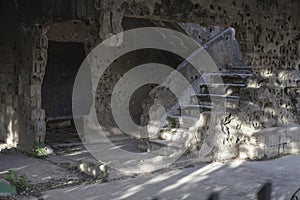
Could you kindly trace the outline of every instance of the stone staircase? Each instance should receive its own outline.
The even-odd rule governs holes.
[[[141,148],[158,155],[167,156],[182,154],[188,154],[189,152],[201,149],[201,153],[210,151],[212,138],[207,132],[210,126],[215,130],[216,124],[220,122],[221,118],[227,114],[226,111],[238,109],[241,89],[245,87],[248,79],[252,74],[252,70],[240,60],[238,55],[233,53],[238,51],[238,46],[235,40],[235,30],[232,28],[228,28],[211,36],[210,39],[177,67],[177,71],[181,73],[186,77],[194,77],[189,79],[191,88],[196,92],[191,94],[190,90],[183,93],[181,99],[181,105],[177,103],[168,108],[166,120],[168,125],[161,127],[155,127],[156,124],[150,121],[149,127],[155,130],[159,130],[155,133],[149,133],[149,140],[142,141]],[[201,51],[210,49],[214,56],[230,56],[225,58],[223,63],[218,65],[218,70],[213,70],[206,73],[198,74],[193,67],[188,62]],[[171,74],[166,79],[166,84],[176,84],[176,78]],[[223,48],[227,48],[228,52],[223,54],[216,50],[215,45],[221,44]],[[159,86],[150,91],[154,94],[159,91]],[[161,89],[162,93],[157,96],[164,96],[164,91]],[[203,143],[206,143],[206,147],[201,148]],[[194,35],[195,39],[199,36]],[[156,95],[151,95],[155,98]],[[166,99],[162,99],[164,102]]]
[[[178,108],[177,102],[168,108],[166,121],[168,121],[168,125],[161,127],[159,123],[147,124],[154,130],[155,134],[149,133],[149,138],[145,139],[140,139],[138,147],[142,150],[147,150],[148,153],[131,154],[124,156],[116,153],[113,159],[109,154],[110,161],[107,165],[108,174],[113,174],[112,177],[120,177],[115,171],[120,171],[124,174],[129,175],[141,173],[147,173],[168,167],[185,166],[194,161],[193,155],[188,152],[199,150],[205,151],[201,143],[210,124],[212,114],[214,114],[214,107],[222,106],[231,109],[238,105],[241,88],[245,87],[247,79],[252,75],[252,71],[245,65],[238,65],[236,61],[234,65],[222,65],[218,71],[204,74],[194,74],[192,69],[188,62],[183,62],[176,69],[187,77],[194,76],[193,80],[187,79],[195,92],[194,94],[184,91],[182,94],[185,103]],[[176,80],[171,73],[166,79],[165,83],[168,85],[176,84]],[[151,91],[150,97],[157,92],[162,92],[158,96],[165,96],[165,91],[158,86]],[[147,99],[145,106],[145,113],[148,111],[146,106],[153,106],[152,99]],[[84,165],[88,168],[95,166],[99,169],[99,165]],[[223,31],[231,34],[231,29]],[[175,99],[163,99],[171,102]],[[219,38],[213,37],[214,42]],[[206,43],[211,45],[211,42]]]
[[[169,113],[167,116],[168,121],[172,121],[172,126],[167,126],[161,129],[158,134],[158,137],[149,139],[148,144],[148,151],[152,152],[153,151],[159,152],[164,155],[169,155],[181,149],[186,149],[187,153],[200,147],[198,145],[201,141],[201,137],[209,127],[211,115],[215,106],[222,106],[226,109],[234,109],[238,106],[240,90],[246,86],[246,81],[252,74],[251,70],[246,66],[231,66],[217,73],[205,74],[198,78],[205,81],[198,81],[196,94],[190,96],[190,101],[188,104],[182,105],[180,109],[173,113]],[[159,149],[162,151],[157,151]]]
[[[215,72],[196,74],[194,73],[195,69],[188,63],[189,57],[177,67],[177,71],[184,75],[192,87],[195,93],[191,94],[189,89],[185,90],[176,102],[166,97],[164,87],[155,87],[149,94],[150,98],[157,98],[158,102],[165,103],[164,100],[176,103],[166,106],[167,113],[162,112],[158,109],[154,111],[157,115],[149,121],[147,128],[155,131],[147,133],[149,138],[144,138],[139,140],[138,148],[149,153],[133,154],[124,156],[120,154],[121,158],[111,160],[108,165],[108,169],[117,169],[124,174],[147,173],[161,169],[182,165],[186,165],[191,162],[193,162],[195,157],[189,153],[198,150],[201,152],[206,151],[205,145],[201,143],[204,139],[211,120],[211,115],[214,114],[214,107],[223,106],[228,107],[231,109],[238,104],[240,89],[246,86],[246,81],[252,74],[251,70],[245,65],[238,65],[236,61],[231,66],[230,64],[219,66],[220,69]],[[231,35],[233,30],[230,28],[219,34],[210,41],[203,45],[205,50],[213,41],[219,41],[219,37],[224,38],[223,32]],[[149,114],[152,105],[156,108],[153,99],[146,99],[144,106],[144,113]],[[168,85],[176,84],[176,76],[171,73],[162,85]],[[160,121],[160,114],[167,114],[166,119],[169,125],[161,126]],[[194,53],[190,56],[197,56],[197,52],[202,51],[202,46]],[[185,102],[183,105],[179,106],[177,102]],[[210,161],[207,157],[203,161]],[[187,78],[192,76],[196,78]]]

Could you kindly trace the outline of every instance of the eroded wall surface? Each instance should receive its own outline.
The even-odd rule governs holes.
[[[295,0],[281,1],[259,0],[242,1],[190,0],[185,1],[177,0],[172,1],[164,0],[157,0],[153,1],[139,0],[106,1],[102,0],[86,1],[60,1],[48,0],[46,1],[37,1],[33,4],[26,1],[19,2],[18,6],[10,9],[19,11],[18,39],[14,42],[17,48],[14,52],[14,60],[18,61],[20,67],[19,71],[12,71],[16,78],[10,79],[14,85],[18,85],[18,95],[12,95],[6,92],[1,92],[1,113],[6,124],[3,129],[7,132],[13,132],[7,127],[7,122],[14,118],[17,125],[11,126],[18,130],[20,143],[29,146],[36,142],[43,142],[45,131],[45,114],[41,104],[41,86],[45,72],[47,60],[48,36],[49,26],[54,24],[73,20],[83,22],[86,26],[91,27],[93,31],[87,31],[94,36],[86,38],[75,34],[74,38],[80,40],[84,43],[86,52],[111,34],[124,30],[122,26],[123,17],[143,18],[153,20],[161,20],[181,23],[192,22],[208,27],[217,25],[223,27],[234,27],[237,34],[237,40],[241,47],[242,59],[254,71],[254,77],[248,82],[248,86],[243,93],[245,114],[238,123],[254,129],[299,123],[300,106],[299,91],[299,66],[300,62],[299,37],[300,2]],[[8,79],[2,87],[7,92],[11,86]],[[111,75],[101,87],[111,86]],[[18,117],[8,117],[8,110],[18,113]],[[62,36],[56,35],[57,40],[69,40]],[[7,68],[1,65],[1,74],[6,69],[11,70],[10,66]],[[1,54],[1,59],[6,59],[4,54]],[[0,79],[5,79],[6,75],[2,75]],[[70,28],[71,33],[77,32]],[[13,101],[17,102],[12,107]],[[8,62],[4,66],[12,64]],[[12,90],[16,93],[17,89]]]
[[[51,42],[49,42],[47,67],[46,68],[45,75],[42,86],[42,107],[45,111],[46,116],[47,120],[56,119],[68,119],[72,118],[72,95],[74,82],[79,69],[81,64],[85,57],[85,53],[84,51],[83,44],[77,43]]]
[[[1,26],[0,37],[0,143],[6,143],[15,146],[18,142],[19,125],[18,118],[18,78],[18,74],[19,68],[18,64],[14,58],[16,57],[14,49],[15,49],[15,42],[17,35],[17,19],[16,12],[12,10],[14,7],[13,3],[9,2],[5,4],[2,0],[0,3],[0,7],[5,9],[0,11],[0,22]]]

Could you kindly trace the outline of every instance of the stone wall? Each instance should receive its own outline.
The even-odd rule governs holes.
[[[31,27],[20,27],[21,30],[18,39],[17,45],[20,56],[19,64],[20,65],[18,94],[19,92],[19,120],[20,128],[19,141],[20,148],[25,149],[31,148],[35,144],[43,143],[46,131],[45,120],[45,112],[41,106],[41,87],[45,72],[45,69],[47,61],[47,56],[48,40],[45,34],[47,31],[47,27],[40,26],[38,23]]]
[[[131,69],[137,66],[148,63],[159,63],[167,65],[171,67],[175,68],[179,65],[183,58],[180,57],[165,51],[155,50],[149,50],[145,49],[128,53],[122,56],[113,62],[105,72],[99,81],[96,96],[96,110],[98,119],[101,126],[108,128],[108,132],[114,128],[115,130],[116,126],[111,111],[111,96],[115,85],[121,77],[121,76],[127,72]],[[157,21],[144,19],[130,18],[124,17],[122,23],[122,29],[127,30],[135,28],[155,26],[163,27],[176,30],[182,32],[184,31],[180,26],[175,23]],[[131,116],[136,124],[140,124],[140,118],[143,112],[142,105],[143,100],[149,97],[149,93],[155,85],[148,84],[143,87],[143,92],[140,88],[135,95],[134,94],[130,101],[130,110]]]
[[[18,107],[18,102],[17,67],[14,62],[13,58],[14,58],[12,47],[13,46],[9,43],[0,42],[0,102],[0,141],[6,143],[10,145],[16,145],[18,142],[18,115],[17,111]]]
[[[223,141],[217,143],[228,143],[223,147],[226,148],[248,139],[238,136],[239,134],[248,135],[255,131],[266,128],[299,124],[299,63],[300,47],[299,22],[300,16],[298,10],[300,6],[300,2],[296,1],[270,1],[266,0],[238,1],[196,1],[198,0],[181,2],[179,1],[153,1],[149,2],[141,1],[120,1],[110,4],[112,10],[122,7],[124,16],[138,17],[163,20],[167,20],[179,22],[194,22],[204,26],[216,25],[235,28],[237,35],[237,40],[240,45],[242,54],[242,60],[253,70],[254,75],[241,94],[242,98],[238,109],[222,117],[223,124],[223,128],[229,136]],[[120,17],[113,17],[112,20],[120,20]],[[228,137],[232,142],[228,141]]]
[[[19,33],[16,42],[16,55],[15,60],[20,67],[18,74],[18,97],[17,101],[18,107],[18,120],[19,126],[17,132],[19,136],[19,147],[26,150],[30,149],[35,144],[43,144],[46,132],[46,122],[45,109],[42,105],[42,86],[46,70],[48,58],[48,38],[53,41],[64,42],[79,42],[83,44],[86,53],[94,44],[93,40],[99,35],[93,30],[96,29],[95,25],[91,26],[86,26],[79,21],[71,21],[63,23],[40,24],[36,23],[19,25]],[[59,105],[59,99],[56,99],[56,104]],[[89,38],[89,34],[96,36]],[[70,95],[68,98],[71,99]]]
[[[237,34],[236,38],[241,48],[242,55],[242,59],[253,71],[254,75],[245,88],[241,93],[242,98],[239,107],[240,109],[230,113],[224,117],[224,127],[230,135],[235,143],[238,134],[242,133],[246,135],[258,130],[270,127],[283,126],[299,124],[299,73],[300,37],[299,33],[300,27],[299,21],[300,17],[298,10],[300,6],[300,2],[296,1],[271,1],[265,0],[237,1],[212,1],[214,0],[203,1],[197,0],[180,2],[182,1],[144,1],[121,1],[115,2],[111,1],[110,10],[116,10],[121,7],[124,16],[180,22],[194,22],[206,27],[216,25],[235,28]],[[111,21],[118,21],[123,17],[112,15]],[[244,141],[242,137],[237,140]]]
[[[12,2],[8,2],[0,1],[0,24],[2,28],[0,32],[0,143],[4,142],[10,145],[15,146],[18,142],[18,136],[19,132],[18,127],[18,82],[17,84],[19,67],[15,59],[17,56],[14,50],[16,45],[15,42],[17,34],[17,20],[16,11],[14,11],[14,5]]]
[[[47,37],[46,33],[50,25],[55,23],[76,20],[95,28],[94,38],[84,45],[87,52],[100,41],[107,37],[111,34],[123,30],[122,21],[124,17],[141,18],[153,20],[171,21],[176,23],[193,22],[207,27],[212,26],[232,27],[236,29],[238,41],[241,47],[243,61],[251,67],[255,74],[254,78],[248,83],[248,88],[243,92],[246,102],[252,102],[243,120],[252,126],[260,128],[283,125],[294,123],[299,123],[299,59],[300,51],[299,42],[300,16],[299,12],[300,2],[293,0],[284,1],[254,0],[247,1],[238,0],[228,1],[206,0],[168,1],[124,0],[120,1],[108,0],[97,0],[89,1],[69,0],[59,1],[51,0],[35,1],[20,1],[17,8],[11,8],[14,13],[18,8],[19,18],[19,38],[16,43],[18,51],[13,52],[15,61],[13,75],[1,75],[1,79],[8,79],[1,88],[9,91],[11,80],[13,87],[18,84],[18,98],[14,87],[11,95],[6,92],[1,94],[1,114],[4,121],[4,131],[14,133],[9,128],[10,121],[14,121],[19,126],[11,124],[13,128],[20,131],[14,131],[20,133],[20,142],[27,146],[35,142],[42,142],[45,132],[44,112],[41,106],[41,86],[45,71],[47,56]],[[11,65],[10,61],[5,61],[3,66]],[[12,68],[0,66],[2,71]],[[7,60],[5,52],[0,57]],[[266,93],[265,97],[259,96],[262,92]],[[19,116],[14,118],[16,111]],[[14,101],[18,102],[12,107]],[[9,45],[11,49],[15,45]]]
[[[280,125],[290,123],[299,122],[299,116],[297,122],[297,113],[299,113],[299,105],[297,97],[299,94],[299,83],[297,86],[300,58],[299,41],[300,37],[299,32],[300,27],[299,22],[300,16],[297,10],[300,6],[300,2],[296,1],[276,1],[276,2],[264,0],[240,1],[199,1],[195,0],[182,3],[179,1],[167,1],[157,2],[153,1],[145,3],[144,1],[128,1],[112,3],[112,8],[120,7],[124,9],[124,15],[181,22],[195,22],[205,26],[213,25],[230,26],[236,29],[237,35],[237,40],[241,47],[242,56],[245,63],[249,65],[254,72],[255,76],[249,84],[249,88],[250,95],[246,97],[248,99],[255,96],[252,91],[256,91],[258,95],[265,89],[270,91],[271,94],[266,93],[266,97],[263,101],[251,99],[252,102],[259,107],[259,113],[252,109],[248,116],[260,115],[260,118],[269,119],[267,116],[267,111],[263,111],[263,107],[270,110],[274,110],[275,119],[276,123],[267,125],[263,119],[259,120],[259,126],[263,127]],[[288,76],[293,73],[293,77]]]

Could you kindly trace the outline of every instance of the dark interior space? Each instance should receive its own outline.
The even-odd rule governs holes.
[[[42,106],[45,110],[46,116],[47,126],[46,143],[69,143],[69,140],[79,140],[73,121],[72,112],[72,95],[73,87],[76,75],[85,56],[83,45],[80,43],[69,43],[49,41],[48,55],[48,59],[45,76],[42,87]]]
[[[153,84],[147,84],[143,86],[142,86],[135,91],[131,97],[129,102],[129,112],[131,116],[132,119],[136,124],[141,125],[140,119],[143,112],[143,108],[142,105],[144,100],[149,97],[149,93],[153,87],[154,88],[157,85]]]
[[[2,29],[1,27],[0,36],[0,42],[10,42],[14,41],[17,35],[17,26],[18,21],[17,16],[17,10],[14,1],[0,0],[0,22]]]
[[[13,51],[16,47],[16,40],[18,29],[18,20],[16,8],[14,1],[0,0],[0,24],[1,28],[0,35],[0,97],[1,95],[0,103],[2,107],[2,110],[0,110],[0,144],[6,143],[9,136],[9,131],[6,130],[9,124],[9,119],[8,121],[6,115],[7,111],[3,108],[6,103],[5,99],[7,87],[16,87],[17,84],[10,80],[3,79],[3,76],[11,76],[15,71],[13,64],[13,58],[12,60]]]

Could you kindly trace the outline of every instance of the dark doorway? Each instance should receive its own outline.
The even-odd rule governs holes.
[[[72,95],[73,87],[76,76],[81,64],[85,58],[85,54],[83,44],[79,43],[75,43],[57,42],[49,41],[48,56],[48,60],[44,80],[42,86],[42,106],[46,113],[47,131],[45,141],[47,144],[80,142],[78,135],[73,122],[72,109]]]

